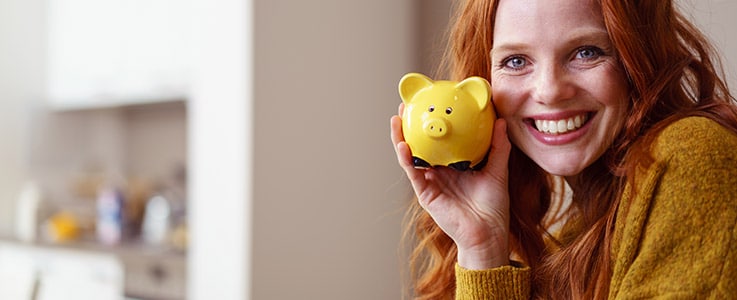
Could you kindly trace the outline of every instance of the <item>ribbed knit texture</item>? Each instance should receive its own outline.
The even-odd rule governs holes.
[[[471,270],[465,269],[456,264],[456,279],[457,283],[456,298],[462,300],[521,299],[528,297],[530,288],[530,270],[528,267],[520,268],[512,266],[503,266],[498,268],[487,270]]]
[[[690,117],[671,124],[658,136],[651,153],[656,161],[647,169],[638,170],[635,180],[635,193],[626,190],[619,208],[611,247],[613,272],[610,287],[609,299],[737,299],[737,184],[737,136],[709,119],[696,117]],[[482,271],[465,270],[456,266],[458,299],[530,299],[529,269],[508,267]]]

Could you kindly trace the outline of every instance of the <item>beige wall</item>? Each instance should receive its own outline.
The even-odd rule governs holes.
[[[677,0],[676,3],[682,7],[687,16],[691,17],[710,37],[714,42],[723,55],[725,70],[727,74],[727,79],[733,94],[737,93],[737,40],[735,37],[735,28],[737,28],[737,1],[729,0]]]
[[[451,16],[452,4],[455,1],[441,0],[416,0],[418,4],[416,14],[418,27],[415,36],[418,48],[415,54],[419,59],[419,67],[418,71],[428,75],[434,78],[438,76],[438,63],[441,59],[445,50],[448,32],[448,27]]]
[[[409,195],[400,169],[396,164],[388,133],[389,117],[396,112],[399,101],[396,85],[402,74],[418,69],[415,44],[416,14],[415,2],[390,0],[362,1],[322,0],[261,0],[255,2],[255,171],[253,215],[253,299],[400,299],[398,243],[402,210]]]

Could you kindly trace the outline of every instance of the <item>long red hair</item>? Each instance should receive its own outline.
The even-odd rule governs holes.
[[[510,182],[510,243],[512,252],[531,268],[533,275],[533,298],[560,299],[600,299],[607,298],[611,274],[610,245],[617,210],[622,193],[637,165],[649,165],[651,159],[647,151],[657,132],[675,120],[687,116],[706,116],[737,133],[737,111],[726,84],[718,55],[706,37],[686,18],[678,12],[671,1],[600,0],[601,13],[620,62],[627,75],[630,88],[629,116],[616,140],[602,157],[582,172],[585,181],[577,182],[571,206],[565,213],[576,226],[565,226],[573,230],[555,240],[547,231],[552,214],[557,213],[554,198],[561,189],[560,182],[539,167],[517,148],[513,147],[509,162]],[[411,239],[415,244],[410,260],[414,297],[418,299],[450,299],[455,295],[454,267],[457,251],[453,242],[414,200],[406,217],[407,231],[415,233]],[[491,65],[489,54],[493,44],[493,28],[497,5],[496,0],[467,0],[456,7],[443,69],[451,79],[458,80],[475,75],[490,79]],[[550,250],[549,243],[557,244],[556,250]]]

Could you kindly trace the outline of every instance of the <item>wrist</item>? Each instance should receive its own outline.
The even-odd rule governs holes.
[[[458,253],[457,258],[459,266],[469,270],[483,270],[495,268],[511,264],[510,263],[508,251],[493,251],[489,249],[458,249]]]

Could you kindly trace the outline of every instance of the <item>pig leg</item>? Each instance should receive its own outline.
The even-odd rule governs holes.
[[[431,165],[429,163],[422,159],[418,157],[413,157],[412,156],[414,167],[418,169],[426,169],[431,167]]]
[[[469,161],[460,161],[462,162],[458,162],[450,164],[449,167],[450,167],[459,171],[466,171],[470,169],[470,166],[471,162]]]
[[[485,166],[488,161],[488,153],[487,151],[487,155],[484,156],[483,160],[476,165],[471,168],[475,171],[481,170],[484,166]]]

